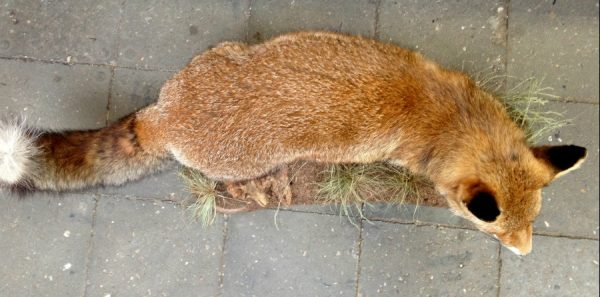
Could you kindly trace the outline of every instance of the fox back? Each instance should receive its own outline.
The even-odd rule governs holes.
[[[65,190],[100,184],[120,184],[156,170],[172,159],[203,172],[212,180],[239,181],[260,177],[287,163],[298,160],[363,163],[385,161],[404,166],[431,179],[455,213],[472,221],[481,230],[495,236],[515,253],[526,254],[531,250],[532,224],[541,207],[541,189],[555,178],[578,166],[585,157],[586,149],[577,146],[529,147],[523,133],[508,115],[503,105],[462,73],[447,70],[416,53],[393,45],[364,38],[324,32],[303,32],[284,35],[258,45],[229,42],[222,43],[196,57],[162,87],[158,102],[106,128],[96,131],[87,131],[35,134],[6,123],[0,130],[17,132],[11,134],[0,132],[0,180],[7,184],[25,186],[35,189]]]

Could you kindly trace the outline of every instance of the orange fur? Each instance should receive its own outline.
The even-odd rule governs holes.
[[[540,189],[554,178],[558,172],[541,154],[535,155],[527,145],[523,132],[510,119],[502,104],[478,87],[464,74],[444,69],[416,53],[393,45],[359,37],[323,32],[301,32],[281,36],[264,43],[252,46],[235,42],[222,43],[198,56],[164,85],[157,103],[138,112],[132,117],[133,126],[126,120],[92,134],[70,134],[59,142],[68,162],[58,165],[52,161],[44,161],[41,166],[59,166],[63,175],[79,171],[77,178],[88,175],[93,177],[72,182],[73,187],[103,183],[109,180],[96,171],[98,157],[91,148],[104,145],[100,138],[106,135],[115,146],[109,146],[122,168],[133,156],[153,167],[169,154],[182,164],[200,170],[210,178],[227,181],[239,181],[259,177],[286,163],[301,159],[328,162],[358,162],[390,161],[429,177],[446,197],[453,212],[474,222],[479,229],[497,236],[505,244],[526,253],[530,250],[531,222],[538,214],[541,202]],[[53,176],[35,184],[41,187],[69,178]],[[42,137],[39,145],[47,151],[53,140]],[[139,176],[126,173],[113,183],[120,183]],[[45,153],[48,160],[56,158],[59,153]],[[136,144],[127,137],[128,133],[134,133]],[[57,189],[70,188],[64,181]],[[484,221],[480,218],[489,217],[494,221]]]

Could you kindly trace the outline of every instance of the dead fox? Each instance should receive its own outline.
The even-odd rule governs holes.
[[[172,159],[203,172],[209,178],[225,181],[248,180],[262,176],[282,165],[298,160],[363,163],[386,161],[404,166],[414,172],[427,176],[447,199],[453,212],[471,221],[481,230],[497,237],[504,245],[517,254],[528,254],[532,247],[532,223],[541,208],[541,189],[557,177],[577,167],[586,157],[586,148],[572,145],[529,147],[523,133],[509,117],[503,105],[462,73],[446,70],[417,53],[389,44],[365,38],[325,32],[302,32],[284,35],[258,45],[230,42],[222,43],[196,57],[162,87],[158,102],[124,118],[105,128],[89,131],[38,132],[11,121],[0,124],[0,180],[5,186],[41,190],[63,191],[99,185],[119,185],[159,170]]]

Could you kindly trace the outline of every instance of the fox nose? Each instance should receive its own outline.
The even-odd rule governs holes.
[[[512,252],[517,255],[522,256],[526,255],[530,253],[532,249],[532,246],[530,245],[520,249],[516,247],[507,245],[504,245],[506,248]]]
[[[499,235],[494,235],[502,244],[504,246],[512,252],[516,254],[521,256],[529,254],[532,250],[532,228],[533,227],[529,226],[521,230],[514,232],[507,233]]]

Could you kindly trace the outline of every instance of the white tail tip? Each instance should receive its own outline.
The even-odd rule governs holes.
[[[37,153],[37,149],[34,142],[35,137],[31,135],[25,127],[17,121],[9,122],[0,121],[0,183],[12,185],[17,184],[24,181],[27,177],[32,175],[35,165],[34,158]]]

